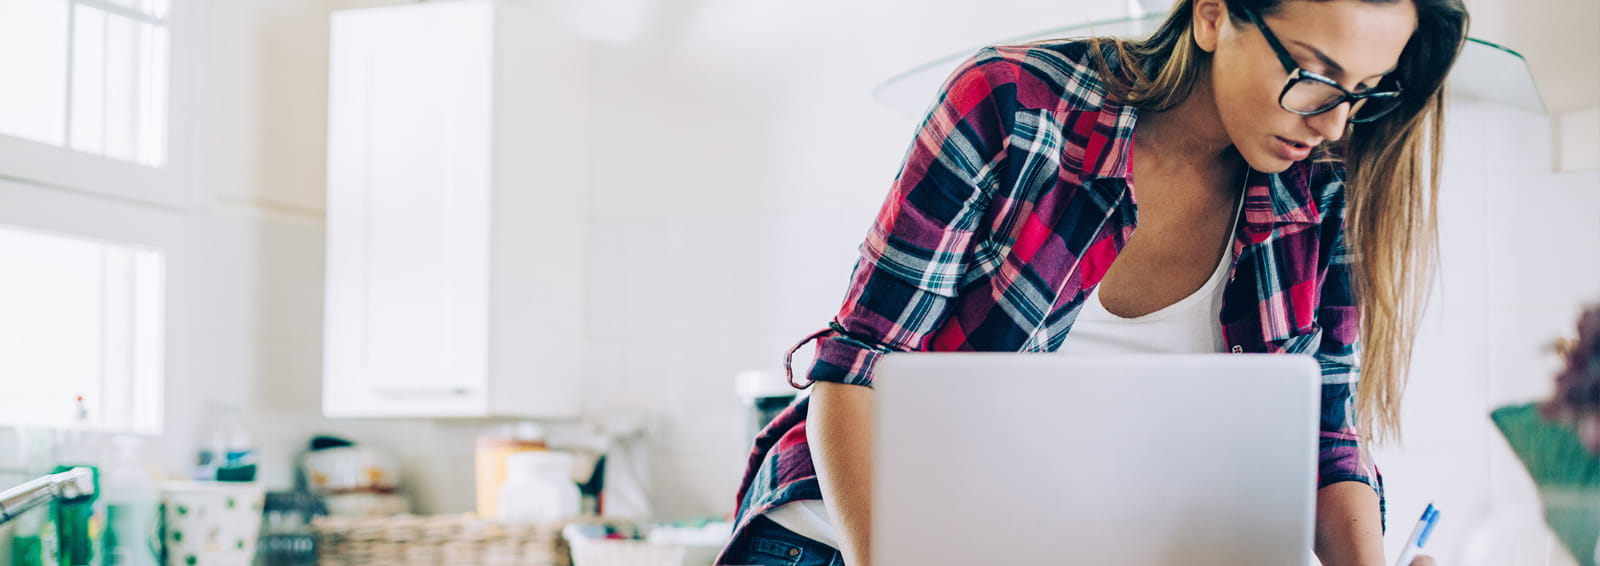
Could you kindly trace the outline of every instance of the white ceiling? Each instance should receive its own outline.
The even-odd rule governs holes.
[[[1505,46],[1521,53],[1527,60],[1551,115],[1600,107],[1600,0],[1465,0],[1473,20],[1469,35]]]

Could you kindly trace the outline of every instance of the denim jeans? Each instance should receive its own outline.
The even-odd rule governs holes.
[[[754,519],[737,540],[731,542],[721,564],[733,566],[844,566],[844,561],[838,550],[827,545],[792,532],[764,516],[759,516]]]

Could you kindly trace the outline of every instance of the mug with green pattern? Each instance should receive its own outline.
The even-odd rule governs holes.
[[[166,566],[250,566],[254,557],[262,518],[263,487],[256,483],[179,481],[163,483],[161,495],[163,509],[162,539]]]

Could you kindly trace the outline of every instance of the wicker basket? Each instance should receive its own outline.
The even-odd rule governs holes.
[[[321,566],[571,566],[570,556],[561,532],[564,523],[513,522],[477,519],[470,515],[402,516],[375,518],[319,517],[312,523],[319,536],[318,554]]]

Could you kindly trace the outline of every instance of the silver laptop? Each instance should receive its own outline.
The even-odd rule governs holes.
[[[1098,357],[1040,354],[968,353],[914,353],[887,355],[876,371],[873,514],[873,563],[879,566],[1076,564],[1100,566],[1307,564],[1311,556],[1317,458],[1320,377],[1316,363],[1308,356],[1211,354]]]

